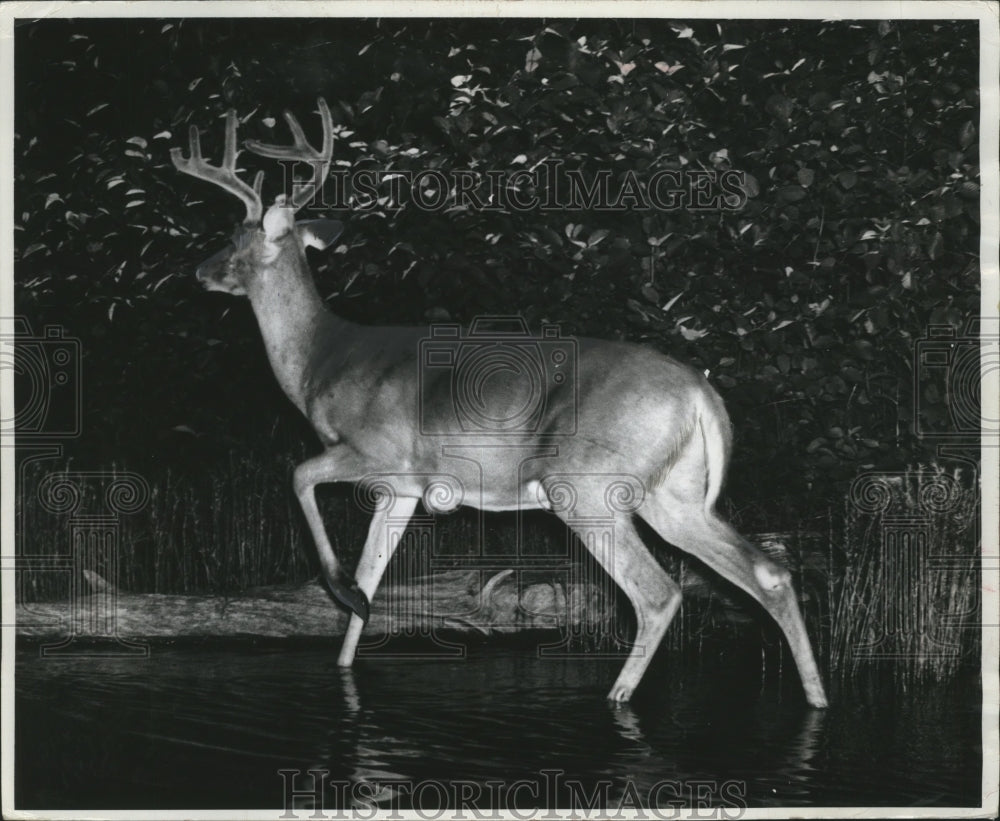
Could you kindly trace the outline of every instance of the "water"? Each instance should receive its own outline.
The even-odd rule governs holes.
[[[153,646],[149,659],[40,658],[37,647],[18,651],[16,721],[16,801],[19,809],[283,808],[287,788],[309,792],[310,776],[279,775],[279,770],[327,769],[325,806],[371,804],[432,807],[464,800],[482,807],[562,805],[596,794],[611,807],[651,802],[666,807],[699,799],[714,806],[977,806],[981,772],[978,676],[941,688],[904,692],[876,680],[831,691],[831,709],[817,712],[804,705],[793,671],[770,668],[762,678],[759,655],[746,647],[681,663],[660,654],[630,707],[614,708],[604,701],[621,659],[540,658],[532,648],[489,645],[472,649],[466,659],[366,658],[346,673],[336,666],[333,645]]]

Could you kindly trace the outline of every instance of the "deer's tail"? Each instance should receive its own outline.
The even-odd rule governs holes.
[[[706,470],[706,491],[703,508],[708,515],[712,513],[724,483],[732,442],[732,429],[730,420],[722,399],[707,382],[702,385],[695,402],[698,428],[701,432]]]

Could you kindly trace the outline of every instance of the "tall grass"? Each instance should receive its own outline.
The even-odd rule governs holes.
[[[140,593],[233,593],[257,586],[301,582],[318,574],[314,544],[292,490],[292,471],[303,455],[239,450],[197,468],[151,467],[139,471],[150,488],[148,502],[139,512],[120,516],[117,523],[117,580],[112,580],[124,591]],[[565,529],[549,514],[528,515],[519,533],[514,515],[488,514],[481,525],[481,512],[465,508],[454,514],[436,517],[433,570],[463,567],[486,557],[511,566],[543,562],[549,569],[579,559],[579,550],[567,548]],[[39,502],[38,490],[49,475],[79,470],[72,461],[30,461],[20,473],[17,501],[17,530],[26,568],[22,573],[21,597],[25,601],[64,598],[69,587],[66,571],[43,569],[50,559],[70,557],[71,514],[53,514]],[[355,565],[366,537],[370,514],[356,504],[354,488],[346,485],[323,485],[317,488],[317,497],[334,551],[349,569]],[[112,464],[88,480],[75,515],[109,513],[103,508],[102,489],[126,469]]]
[[[962,473],[934,466],[881,477],[874,500],[848,499],[840,528],[829,511],[826,520],[811,520],[808,531],[781,533],[765,550],[790,567],[818,656],[845,679],[878,666],[888,666],[899,679],[944,678],[978,657],[979,545],[977,537],[978,491]],[[126,592],[237,594],[251,587],[303,582],[318,574],[315,548],[291,489],[292,470],[303,453],[236,450],[196,469],[171,467],[143,471],[151,493],[143,510],[120,517],[117,524],[117,579],[109,579]],[[555,517],[541,512],[525,515],[520,531],[514,514],[487,514],[464,508],[450,516],[436,516],[431,572],[482,564],[483,554],[491,555],[495,567],[520,567],[522,588],[546,579],[584,579],[609,592],[616,615],[616,629],[581,642],[604,651],[622,643],[634,618],[627,600]],[[666,570],[685,590],[684,604],[663,644],[670,651],[702,651],[731,639],[747,640],[749,630],[774,647],[783,647],[775,627],[754,604],[719,582],[679,550],[656,550]],[[70,517],[44,510],[36,492],[47,475],[77,468],[72,462],[34,461],[20,472],[17,505],[19,552],[26,561],[19,575],[21,600],[65,599],[69,591]],[[348,568],[354,567],[366,537],[369,514],[356,505],[352,487],[323,485],[317,494],[333,547]],[[79,504],[78,513],[103,513],[99,477]],[[46,560],[63,557],[63,570],[45,569]],[[120,469],[110,465],[103,481],[110,481]],[[827,550],[822,548],[822,529],[829,533]],[[656,537],[641,527],[650,545]]]
[[[234,454],[197,472],[167,468],[142,473],[150,489],[148,503],[139,511],[117,517],[117,584],[126,591],[153,593],[235,592],[251,586],[296,581],[308,578],[314,565],[306,546],[305,526],[290,490],[292,463],[291,459],[265,460],[253,453]],[[37,492],[46,475],[77,469],[72,463],[29,462],[20,479],[17,502],[20,549],[28,569],[22,572],[21,595],[27,600],[58,598],[66,594],[68,579],[66,571],[32,570],[33,565],[43,566],[46,559],[70,556],[71,515],[51,513],[40,504]],[[75,515],[107,514],[101,498],[102,488],[123,470],[113,465],[83,483],[85,490]]]
[[[947,679],[963,666],[978,663],[981,619],[980,596],[979,490],[962,471],[933,465],[913,468],[899,474],[885,474],[863,488],[857,483],[845,510],[844,545],[839,560],[843,574],[832,587],[830,665],[843,679],[881,667],[903,683]]]
[[[133,593],[236,594],[256,586],[304,582],[319,573],[314,545],[291,489],[293,468],[304,454],[240,449],[194,467],[147,467],[139,471],[150,488],[148,501],[140,511],[117,518],[117,578],[107,579],[124,591]],[[574,646],[613,651],[631,631],[631,606],[585,549],[553,515],[539,511],[525,514],[520,524],[514,514],[485,514],[464,507],[453,514],[436,516],[431,572],[492,564],[494,569],[483,573],[484,580],[501,567],[518,567],[520,575],[510,580],[524,589],[540,581],[569,585],[582,580],[609,592],[617,627],[575,637]],[[72,460],[28,462],[20,474],[17,500],[19,537],[27,568],[19,573],[21,601],[58,600],[68,597],[71,517],[44,509],[37,492],[48,475],[81,469]],[[354,567],[366,537],[369,515],[355,503],[353,488],[341,484],[318,487],[318,498],[333,548],[348,568]],[[705,636],[720,636],[730,623],[722,608],[713,606],[712,593],[698,582],[694,597],[687,600],[664,644],[671,649],[701,645]],[[112,464],[102,473],[87,465],[87,472],[101,474],[88,481],[76,515],[103,513],[102,489],[126,469]],[[669,574],[680,582],[691,577],[687,560],[675,551],[661,553]],[[45,569],[46,560],[62,558],[63,570]]]

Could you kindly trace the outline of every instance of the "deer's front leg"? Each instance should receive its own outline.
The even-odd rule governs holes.
[[[315,486],[320,483],[339,482],[353,482],[362,478],[367,472],[360,459],[351,451],[339,445],[300,464],[294,471],[294,489],[316,545],[324,577],[334,598],[366,622],[369,616],[369,599],[358,587],[357,583],[344,573],[329,541],[315,498]]]
[[[390,559],[398,546],[399,536],[415,510],[418,499],[411,497],[395,497],[380,504],[373,517],[356,573],[358,591],[369,601],[373,598]],[[338,660],[339,665],[348,667],[352,664],[362,631],[367,619],[355,610],[351,617]]]

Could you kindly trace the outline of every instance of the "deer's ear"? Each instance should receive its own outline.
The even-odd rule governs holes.
[[[207,259],[196,268],[196,276],[199,281],[213,281],[219,278],[223,268],[235,251],[235,246],[231,244]]]
[[[344,226],[340,221],[327,219],[301,221],[296,224],[296,229],[304,246],[323,250],[331,246],[343,232]]]

